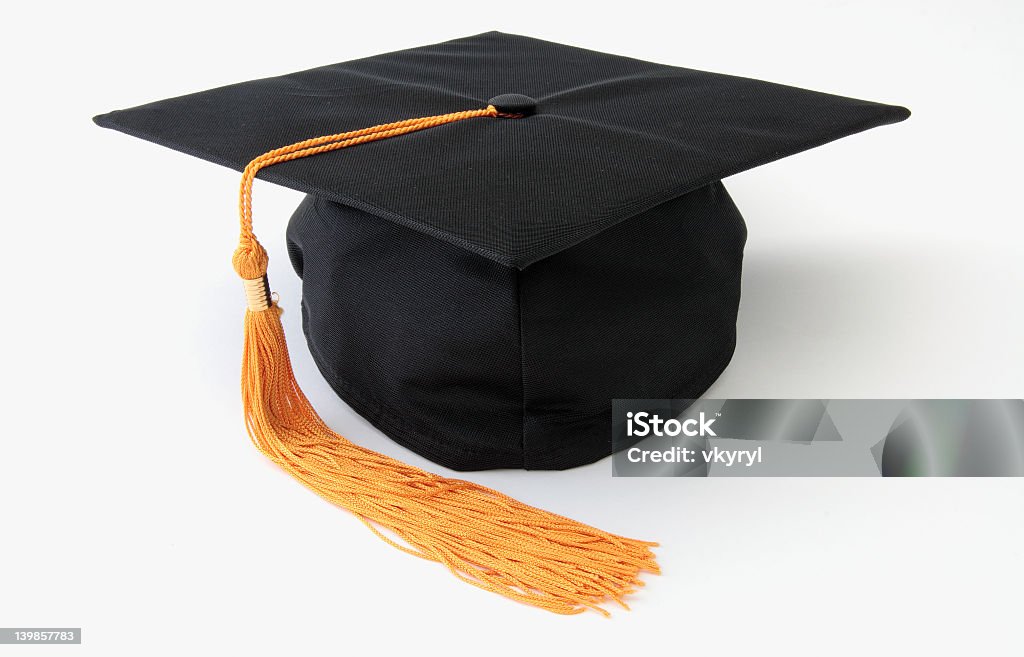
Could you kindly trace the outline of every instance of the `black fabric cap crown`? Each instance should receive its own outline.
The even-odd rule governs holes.
[[[520,119],[475,119],[277,165],[258,176],[310,194],[288,226],[289,255],[303,279],[303,323],[316,362],[340,396],[394,439],[444,465],[459,469],[504,467],[563,468],[587,463],[610,453],[610,402],[614,397],[696,398],[714,381],[732,355],[745,227],[719,180],[730,175],[866,129],[907,119],[907,109],[753,80],[650,63],[518,36],[491,33],[202,92],[98,116],[96,123],[240,170],[257,154],[304,139],[410,118],[485,107],[490,101],[529,115]]]

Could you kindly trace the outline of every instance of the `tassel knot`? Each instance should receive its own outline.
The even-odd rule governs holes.
[[[269,260],[267,252],[261,244],[253,238],[249,239],[242,238],[232,257],[232,264],[236,272],[244,280],[260,279],[266,275]]]

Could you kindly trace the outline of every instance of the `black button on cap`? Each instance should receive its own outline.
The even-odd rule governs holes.
[[[536,101],[532,98],[526,95],[514,94],[503,94],[495,96],[488,101],[488,105],[493,105],[498,111],[503,113],[529,115],[534,114],[536,110]]]

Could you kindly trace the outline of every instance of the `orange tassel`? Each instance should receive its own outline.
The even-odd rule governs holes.
[[[251,211],[252,183],[260,167],[467,118],[503,116],[492,108],[405,121],[310,140],[272,151],[250,162],[243,177],[240,201],[242,235],[232,263],[244,282],[249,305],[244,322],[245,335],[242,374],[243,405],[248,433],[258,449],[318,495],[358,516],[377,535],[392,546],[419,557],[444,564],[454,575],[475,586],[560,614],[574,614],[592,608],[609,615],[600,605],[611,600],[627,608],[623,598],[641,586],[640,572],[658,573],[651,543],[620,537],[525,504],[469,481],[441,477],[354,444],[324,425],[294,379],[277,305],[270,298],[266,280],[267,254],[252,232]]]

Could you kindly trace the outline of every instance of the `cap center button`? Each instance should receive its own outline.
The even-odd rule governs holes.
[[[488,102],[489,105],[493,105],[499,112],[513,114],[531,115],[535,113],[537,104],[533,98],[525,95],[512,93],[514,94],[501,94],[491,98]]]

